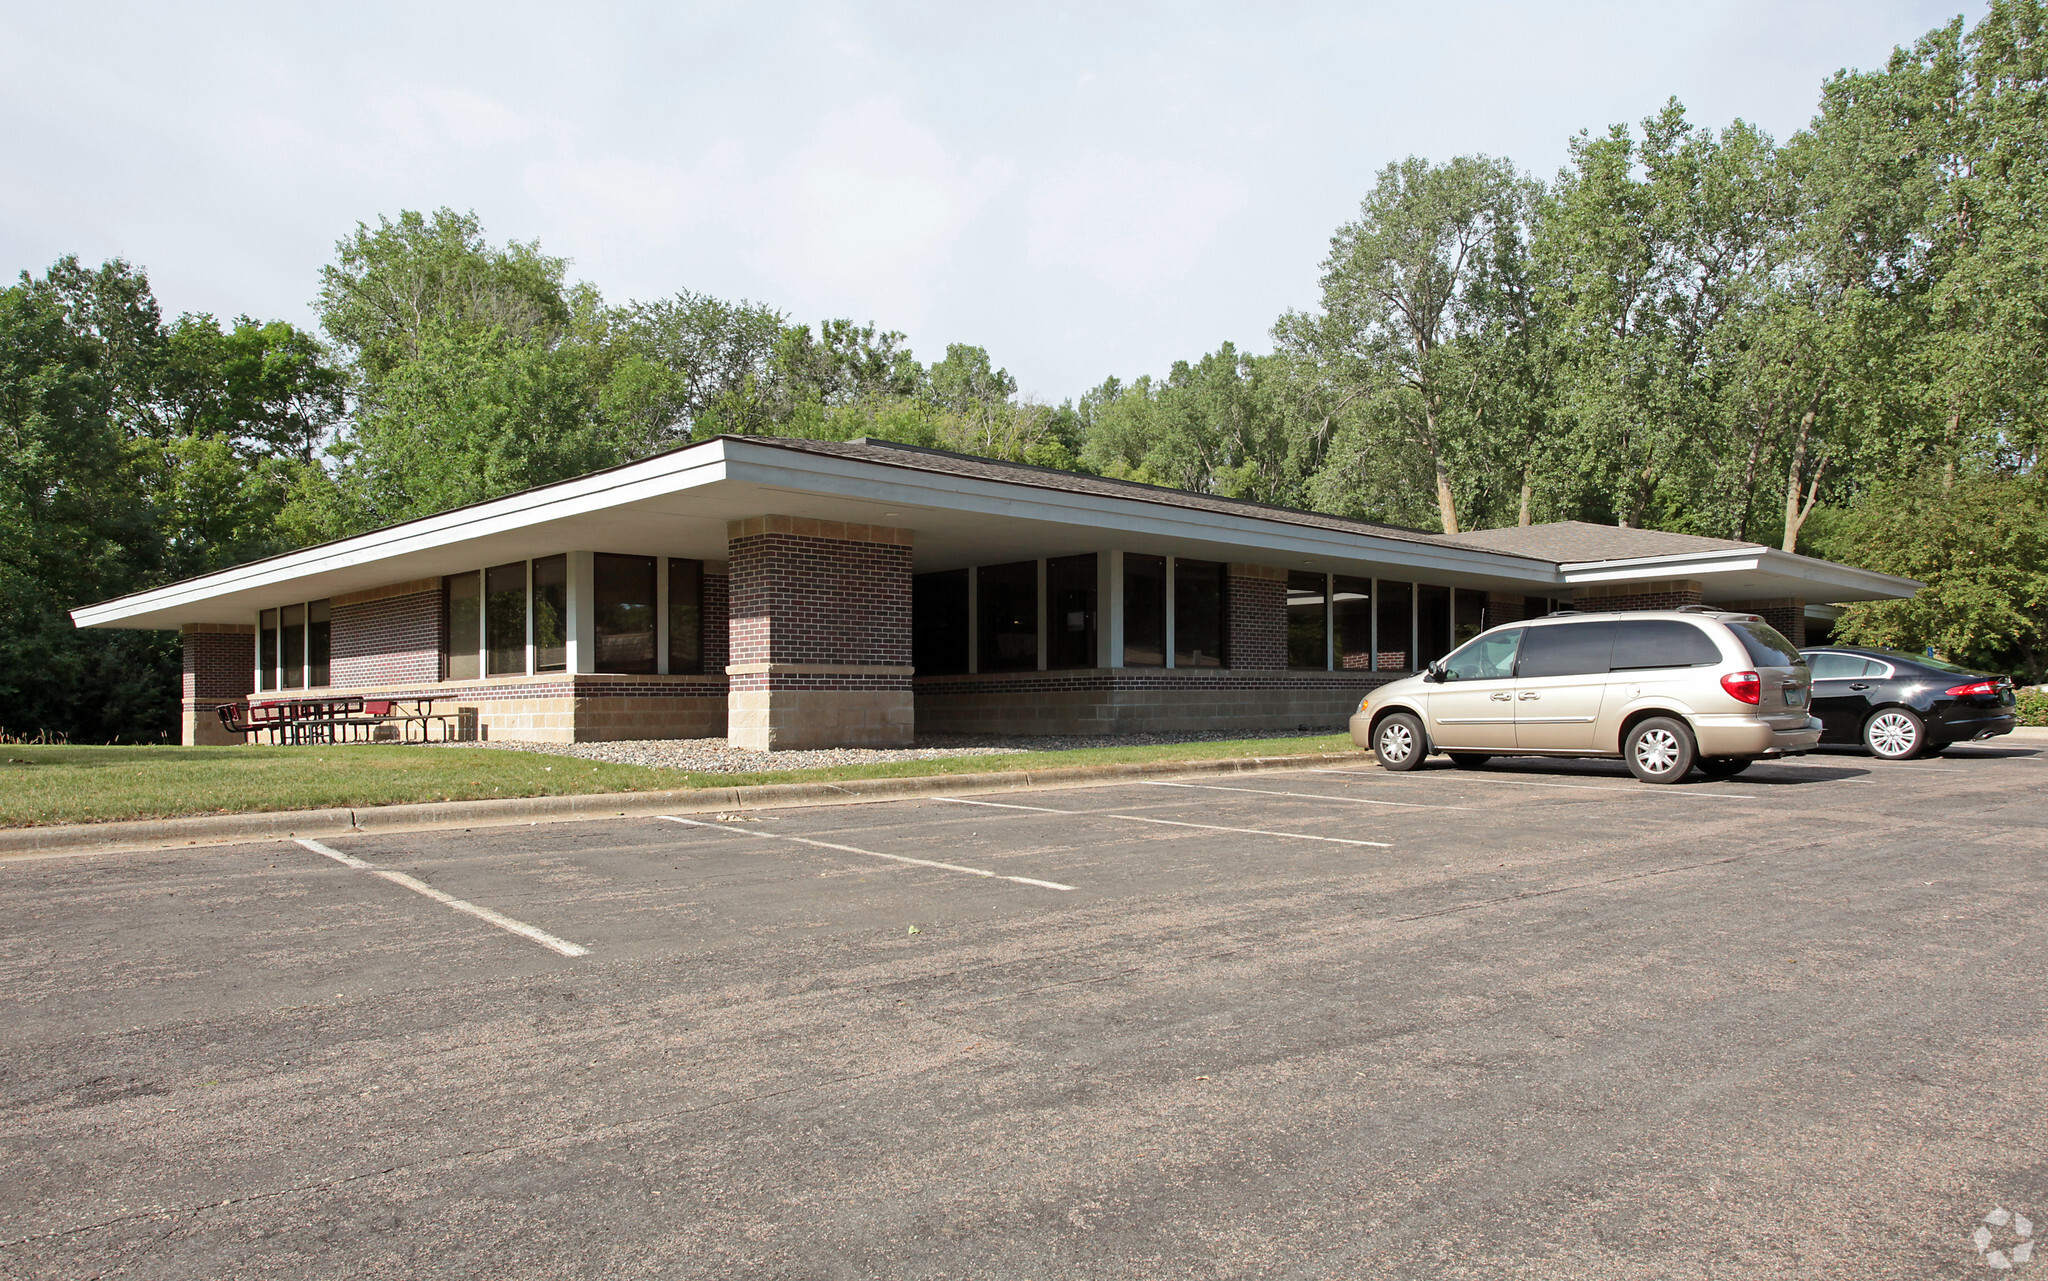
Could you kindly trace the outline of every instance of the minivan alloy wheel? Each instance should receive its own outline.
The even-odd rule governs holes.
[[[1415,749],[1414,737],[1408,726],[1401,721],[1392,721],[1382,727],[1378,742],[1379,754],[1391,761],[1405,761]]]
[[[1669,730],[1658,727],[1644,733],[1638,737],[1634,748],[1636,760],[1647,772],[1661,774],[1670,770],[1681,756],[1682,748],[1675,734]]]

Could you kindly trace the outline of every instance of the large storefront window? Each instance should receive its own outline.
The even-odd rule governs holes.
[[[977,589],[979,612],[979,670],[983,672],[1036,670],[1038,666],[1038,561],[1025,561],[1011,564],[981,567],[977,572]]]
[[[1334,666],[1341,670],[1372,670],[1372,633],[1373,619],[1372,580],[1337,575],[1333,580],[1332,611],[1334,630]]]
[[[1411,670],[1413,618],[1413,585],[1406,582],[1392,582],[1382,579],[1378,581],[1377,616],[1378,620],[1377,669],[1383,671]]]
[[[1418,586],[1416,616],[1418,669],[1443,657],[1450,651],[1450,588],[1442,586],[1423,584]]]
[[[1287,583],[1287,600],[1288,666],[1295,669],[1324,670],[1329,664],[1327,580],[1325,574],[1298,572],[1289,572]]]
[[[1453,648],[1474,638],[1486,629],[1487,622],[1486,596],[1483,592],[1467,589],[1457,589],[1454,596]]]
[[[1220,667],[1224,665],[1226,638],[1226,567],[1222,563],[1176,559],[1174,563],[1174,663],[1177,668]]]
[[[1126,553],[1124,557],[1124,666],[1129,667],[1165,667],[1166,598],[1165,557]]]
[[[702,674],[704,659],[703,582],[702,561],[671,558],[668,563],[668,670],[670,674]]]
[[[595,671],[606,673],[649,674],[656,672],[656,560],[650,557],[598,553],[594,557]]]
[[[284,606],[281,611],[280,641],[281,645],[281,687],[287,689],[305,689],[304,649],[305,645],[305,608],[303,604]]]
[[[536,673],[564,671],[567,667],[568,595],[568,566],[566,554],[536,559],[532,562],[534,661]]]
[[[476,680],[482,675],[481,655],[482,611],[481,576],[477,571],[447,577],[446,583],[446,680]]]
[[[918,675],[962,674],[968,671],[969,633],[969,569],[914,574],[912,581],[912,635],[913,665]]]
[[[1047,666],[1052,669],[1095,668],[1097,661],[1097,557],[1092,553],[1047,560],[1048,645]]]
[[[488,675],[523,675],[527,673],[527,563],[522,561],[486,569],[485,629]]]

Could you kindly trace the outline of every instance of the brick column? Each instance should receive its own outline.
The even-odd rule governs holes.
[[[1610,612],[1629,610],[1668,610],[1701,603],[1702,584],[1695,580],[1660,580],[1637,582],[1587,585],[1575,588],[1572,607],[1581,611]]]
[[[1233,670],[1285,670],[1287,662],[1286,570],[1233,562],[1227,566],[1228,658]]]
[[[911,655],[911,533],[907,530],[770,515],[729,522],[728,739],[736,746],[757,750],[907,746],[914,737],[914,715]]]
[[[330,687],[357,688],[391,684],[422,684],[440,681],[444,619],[441,579],[413,580],[333,597],[330,603]]]
[[[1805,609],[1807,601],[1797,598],[1779,598],[1775,599],[1731,602],[1715,606],[1730,612],[1745,612],[1759,615],[1771,626],[1792,642],[1795,647],[1804,647],[1807,643]]]
[[[246,698],[253,690],[255,655],[255,627],[247,624],[198,624],[186,624],[182,629],[183,661],[182,690],[182,743],[188,746],[238,744],[242,738],[222,729],[214,709],[221,704]]]

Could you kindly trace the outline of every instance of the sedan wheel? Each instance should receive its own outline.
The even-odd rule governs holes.
[[[1873,755],[1886,760],[1906,760],[1918,755],[1924,746],[1924,728],[1920,717],[1905,708],[1887,708],[1871,717],[1864,727],[1864,744]]]
[[[1421,724],[1415,717],[1407,713],[1394,713],[1383,720],[1373,735],[1374,749],[1380,765],[1384,768],[1395,771],[1408,771],[1418,767],[1427,754]]]
[[[1689,727],[1674,718],[1654,717],[1643,721],[1632,728],[1624,745],[1624,758],[1631,772],[1642,781],[1656,783],[1674,783],[1690,772],[1695,760],[1696,746]]]

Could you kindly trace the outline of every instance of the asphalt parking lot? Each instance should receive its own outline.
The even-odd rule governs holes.
[[[2048,1225],[2048,954],[2040,918],[2048,751],[2015,743],[1897,765],[1826,754],[1672,788],[1635,784],[1618,763],[1507,762],[1394,776],[1365,766],[749,813],[735,821],[642,819],[0,862],[0,1275],[12,1277],[1937,1277],[1972,1275],[2025,1240],[2009,1216],[1980,1251],[1971,1234],[1999,1208]]]

